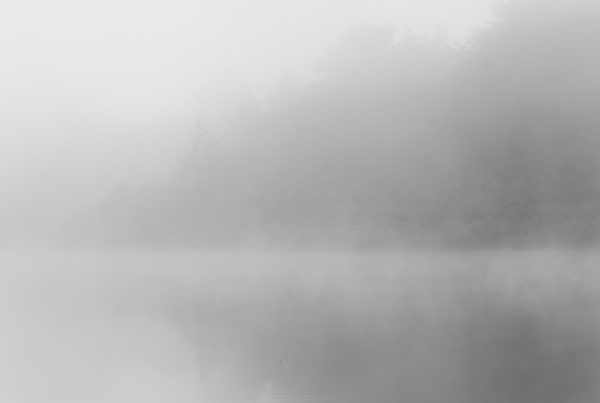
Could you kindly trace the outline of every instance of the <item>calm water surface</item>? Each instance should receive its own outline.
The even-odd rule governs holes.
[[[600,351],[598,327],[600,253],[594,251],[376,252],[293,252],[243,250],[211,252],[170,251],[156,252],[4,252],[0,259],[0,402],[124,402],[131,403],[178,402],[226,403],[393,402],[421,403],[484,402],[591,402],[599,399]]]

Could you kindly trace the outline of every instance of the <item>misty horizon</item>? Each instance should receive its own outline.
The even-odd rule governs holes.
[[[9,0],[0,5],[0,106],[3,112],[0,121],[0,402],[19,403],[594,403],[599,398],[600,352],[600,158],[600,4],[593,0],[318,0],[109,0],[101,2]]]
[[[473,27],[485,24],[489,12],[485,3],[468,0],[460,8],[434,0],[422,4],[389,2],[374,7],[359,3],[341,9],[338,1],[320,2],[318,13],[312,3],[279,5],[267,0],[251,3],[237,1],[196,3],[182,0],[166,5],[160,3],[110,2],[87,7],[63,0],[45,4],[32,0],[3,5],[0,47],[7,59],[2,68],[1,101],[5,111],[0,140],[0,221],[4,229],[2,238],[27,238],[36,233],[51,233],[43,236],[46,243],[69,220],[100,202],[112,188],[123,183],[137,187],[147,183],[166,180],[177,170],[178,161],[186,154],[198,120],[209,127],[213,135],[229,141],[227,132],[239,103],[256,100],[263,108],[290,79],[301,83],[319,78],[318,67],[324,57],[355,26],[389,26],[399,39],[407,35],[436,35],[442,29],[451,41],[465,41]]]

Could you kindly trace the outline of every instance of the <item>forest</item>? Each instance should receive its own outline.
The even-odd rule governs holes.
[[[598,161],[600,118],[600,4],[589,0],[513,1],[497,2],[492,21],[460,44],[450,42],[441,28],[437,35],[400,35],[389,27],[367,26],[353,28],[317,64],[313,80],[286,80],[262,102],[251,95],[233,102],[226,127],[216,131],[200,122],[179,165],[172,168],[170,179],[139,186],[117,185],[96,208],[77,217],[64,231],[74,241],[115,245],[209,245],[263,242],[286,244],[473,248],[596,245],[600,240],[600,174]]]

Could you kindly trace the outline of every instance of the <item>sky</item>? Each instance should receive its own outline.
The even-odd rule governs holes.
[[[328,49],[351,27],[363,25],[390,25],[399,35],[409,30],[413,33],[433,33],[442,26],[451,39],[459,42],[489,18],[489,0],[251,0],[109,0],[97,1],[65,0],[0,0],[0,142],[0,211],[30,203],[37,212],[36,192],[56,193],[56,203],[66,209],[64,194],[71,194],[70,199],[92,200],[117,181],[143,181],[169,171],[165,168],[180,152],[184,139],[204,110],[227,103],[227,92],[221,89],[244,86],[263,98],[285,76],[310,77],[313,67]]]

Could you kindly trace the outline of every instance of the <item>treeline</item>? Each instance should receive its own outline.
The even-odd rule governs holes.
[[[321,60],[317,80],[283,83],[264,106],[251,99],[239,104],[225,133],[211,133],[201,128],[172,180],[138,189],[115,189],[92,218],[79,223],[84,232],[108,242],[151,244],[190,244],[260,240],[269,241],[479,247],[495,245],[594,244],[600,240],[600,192],[598,156],[600,149],[600,7],[594,0],[531,0],[499,3],[489,27],[476,31],[465,45],[451,45],[442,34],[432,37],[408,36],[398,41],[391,29],[367,27],[351,31]]]

